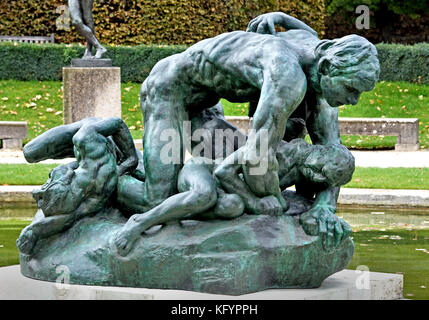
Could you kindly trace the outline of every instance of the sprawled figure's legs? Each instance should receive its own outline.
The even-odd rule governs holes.
[[[141,233],[155,225],[163,224],[169,221],[189,218],[210,208],[216,204],[217,197],[215,181],[210,171],[202,164],[191,163],[185,165],[179,176],[178,183],[179,193],[168,198],[159,205],[147,212],[142,214],[137,214],[131,217],[123,228],[115,241],[118,251],[122,255],[126,255],[132,248],[135,242],[141,235]]]
[[[41,135],[29,142],[24,148],[23,152],[25,157],[28,162],[33,163],[49,159],[60,159],[68,157],[74,157],[74,146],[72,140],[72,138],[81,127],[84,124],[92,120],[92,118],[88,118],[83,120],[69,124],[55,127],[45,132]]]

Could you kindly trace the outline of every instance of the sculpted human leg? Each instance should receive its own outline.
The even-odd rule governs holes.
[[[84,24],[88,26],[91,30],[94,35],[95,35],[95,26],[94,24],[92,11],[93,7],[93,0],[83,0],[82,3],[83,20]],[[93,46],[88,42],[86,47],[85,56],[91,57],[92,56],[92,52]]]
[[[305,94],[306,86],[306,77],[298,64],[292,64],[287,60],[280,59],[272,66],[267,66],[258,106],[253,118],[253,130],[250,134],[244,150],[244,162],[242,170],[245,181],[253,193],[260,197],[275,196],[284,209],[288,208],[283,198],[279,187],[278,166],[276,155],[277,146],[285,134],[287,119],[301,102]],[[292,77],[296,80],[293,82],[281,81],[279,80],[287,77]],[[263,150],[264,143],[267,150]]]
[[[144,120],[143,153],[145,172],[146,177],[143,196],[151,208],[156,206],[169,197],[177,193],[177,179],[184,162],[183,127],[185,121],[189,120],[186,108],[186,100],[191,94],[191,87],[183,83],[182,77],[183,71],[182,65],[183,61],[174,56],[163,60],[156,65],[142,86],[142,97],[141,104]]]
[[[115,240],[119,255],[127,255],[134,246],[135,242],[139,239],[142,233],[153,226],[176,220],[189,219],[210,208],[216,204],[217,197],[215,181],[209,169],[203,164],[196,164],[193,159],[184,166],[179,175],[178,180],[178,189],[179,193],[168,198],[154,208],[145,213],[133,215],[121,230]]]

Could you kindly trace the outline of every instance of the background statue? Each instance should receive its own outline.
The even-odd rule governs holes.
[[[77,30],[79,34],[85,37],[87,44],[83,59],[89,59],[93,58],[98,59],[102,58],[103,54],[108,51],[100,44],[95,35],[95,31],[93,17],[92,13],[93,5],[94,0],[68,0],[68,4],[70,12],[71,19],[73,24]],[[95,56],[92,55],[92,49],[95,48],[96,52]]]

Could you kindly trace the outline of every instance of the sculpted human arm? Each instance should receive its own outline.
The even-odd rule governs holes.
[[[312,140],[313,144],[341,144],[340,133],[338,121],[338,108],[332,107],[322,98],[317,101],[313,107],[306,123],[308,132]],[[332,213],[335,213],[337,200],[340,188],[338,187],[332,187],[322,193],[318,193],[316,196],[315,206],[322,207],[331,208]]]
[[[282,12],[274,12],[265,14],[259,16],[250,21],[247,28],[247,32],[255,32],[259,33],[266,34],[266,33],[276,35],[275,26],[276,24],[288,30],[295,29],[305,30],[311,33],[315,36],[318,36],[316,31],[303,22],[297,19]]]
[[[338,107],[332,107],[327,103],[325,99],[321,98],[317,98],[315,102],[311,104],[308,119],[307,117],[306,124],[307,130],[314,145],[315,144],[341,144],[340,133],[338,121]]]
[[[282,197],[279,185],[278,170],[278,163],[276,157],[276,153],[277,147],[285,132],[287,120],[301,101],[306,91],[306,78],[299,65],[285,59],[284,61],[281,60],[275,65],[276,71],[269,70],[265,75],[260,97],[256,111],[253,117],[252,127],[246,145],[244,156],[243,173],[245,181],[249,186],[253,193],[260,197],[274,195],[286,210],[287,206]],[[280,77],[279,70],[284,70]]]
[[[332,186],[319,190],[318,189],[312,208],[300,216],[300,222],[305,232],[311,235],[321,235],[323,247],[327,250],[330,250],[339,245],[345,239],[349,236],[352,230],[347,223],[335,215],[340,188],[339,186]],[[314,144],[341,144],[338,120],[338,108],[334,108],[327,104],[324,99],[320,99],[313,107],[307,121],[307,128],[313,143]]]

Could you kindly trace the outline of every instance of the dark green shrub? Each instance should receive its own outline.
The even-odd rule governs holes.
[[[62,80],[62,67],[70,65],[72,58],[79,58],[83,55],[84,47],[76,45],[61,45],[53,44],[39,45],[23,43],[16,44],[6,43],[0,43],[0,79],[33,80]],[[121,77],[123,82],[133,81],[134,82],[143,82],[154,65],[160,60],[170,55],[184,51],[187,47],[183,46],[140,45],[133,47],[121,46],[107,47],[109,51],[105,58],[112,58],[114,66],[121,67]]]
[[[393,44],[380,44],[376,45],[378,51],[381,67],[380,80],[393,81],[405,81],[429,84],[429,43],[420,43],[412,46]]]
[[[56,44],[42,45],[1,43],[0,48],[0,79],[35,80],[62,80],[62,67],[70,65],[71,59],[83,56],[84,47],[76,45],[60,45]],[[424,43],[411,46],[387,44],[377,44],[381,69],[380,80],[393,81],[405,81],[429,84],[429,44]],[[119,46],[108,47],[109,50],[107,56],[113,60],[113,65],[121,67],[122,82],[143,82],[154,65],[160,60],[170,55],[184,51],[186,46],[172,46],[140,45],[135,47]]]

